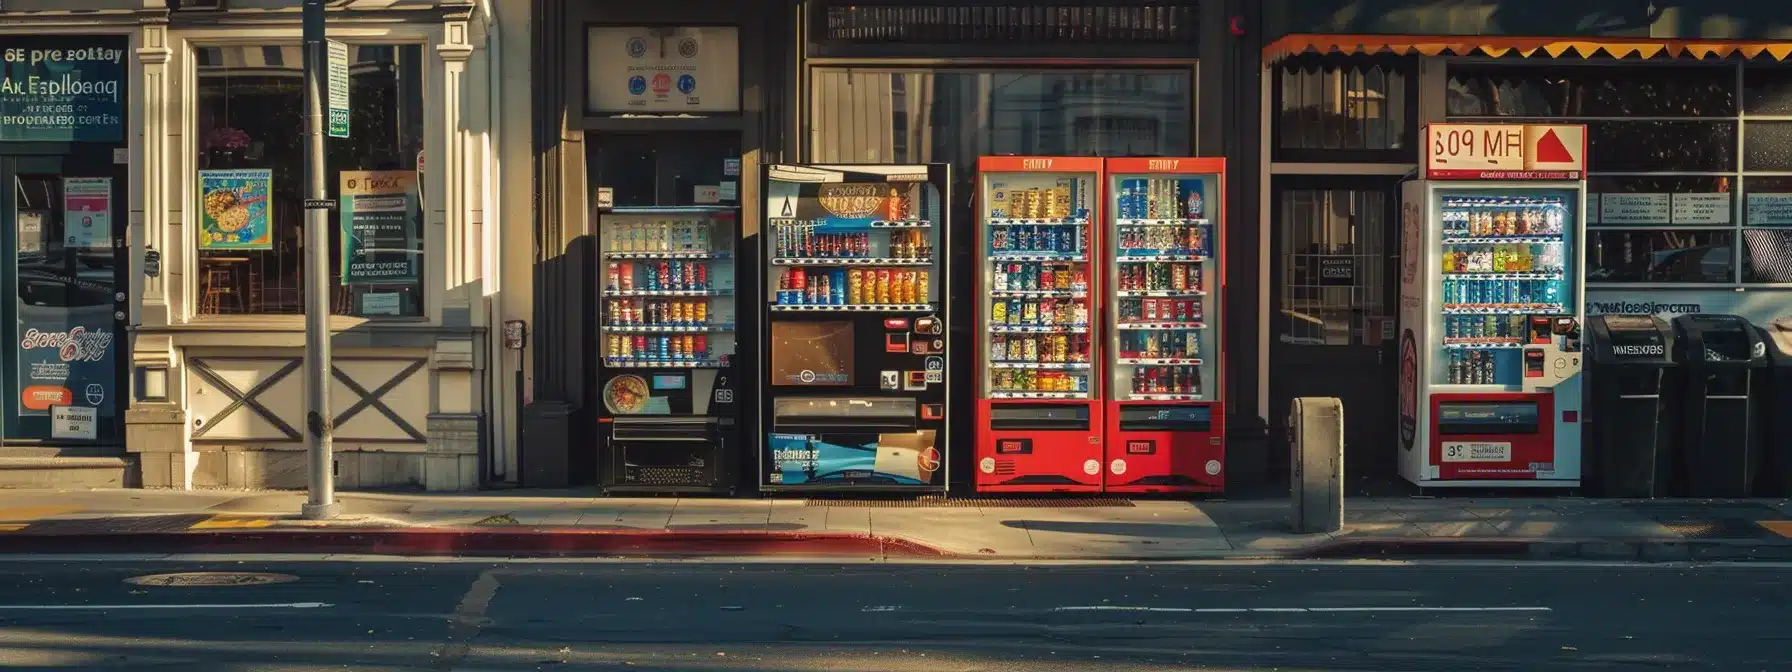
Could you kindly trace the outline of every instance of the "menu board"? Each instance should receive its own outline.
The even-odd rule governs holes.
[[[1731,193],[1677,193],[1672,195],[1671,218],[1673,224],[1689,224],[1696,225],[1727,224],[1731,223]]]
[[[1600,223],[1608,225],[1615,224],[1670,224],[1672,210],[1671,195],[1667,193],[1603,193],[1600,199]]]
[[[1769,226],[1792,225],[1792,193],[1752,193],[1747,195],[1746,224],[1753,226]]]

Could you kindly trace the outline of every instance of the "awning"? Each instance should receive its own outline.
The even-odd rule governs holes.
[[[1750,59],[1767,55],[1776,60],[1786,60],[1792,53],[1792,42],[1651,39],[1647,38],[1537,38],[1486,36],[1420,36],[1291,34],[1272,42],[1263,51],[1264,62],[1273,62],[1293,55],[1308,54],[1374,55],[1381,54],[1437,56],[1441,55],[1502,57],[1507,55],[1587,58],[1596,57],[1647,59],[1661,56],[1700,59],[1739,56]]]

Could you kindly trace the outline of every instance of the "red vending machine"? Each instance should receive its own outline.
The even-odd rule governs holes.
[[[1224,483],[1224,412],[1221,390],[1220,294],[1224,277],[1220,265],[1224,158],[1114,158],[1105,162],[1106,216],[1102,230],[1103,305],[1100,309],[1107,355],[1103,359],[1107,393],[1105,397],[1106,491],[1121,493],[1222,492]]]
[[[1102,488],[1103,454],[1098,354],[1094,298],[1102,285],[1095,261],[1101,245],[1094,223],[1100,221],[1102,158],[1022,157],[982,157],[978,163],[977,230],[979,245],[978,286],[984,296],[977,302],[978,421],[975,448],[977,490],[987,492],[1097,492]]]

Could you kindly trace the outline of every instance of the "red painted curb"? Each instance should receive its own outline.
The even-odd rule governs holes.
[[[242,530],[186,532],[102,532],[87,534],[0,534],[0,553],[336,553],[421,556],[615,556],[700,557],[726,556],[947,557],[949,552],[911,540],[868,534],[738,531],[595,530],[575,528],[530,528],[521,530],[481,528],[356,528],[311,530]]]

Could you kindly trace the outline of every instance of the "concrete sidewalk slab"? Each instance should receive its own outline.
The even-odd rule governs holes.
[[[1345,529],[1332,534],[1294,534],[1288,501],[1208,501],[1138,500],[1112,505],[1066,505],[1065,500],[945,501],[824,501],[793,499],[605,498],[588,491],[562,491],[553,496],[347,493],[340,498],[349,514],[335,521],[302,521],[293,515],[306,498],[295,492],[37,491],[0,491],[0,552],[36,548],[50,537],[86,547],[109,540],[134,548],[132,539],[206,551],[253,551],[256,543],[279,547],[285,533],[331,532],[333,537],[299,537],[334,544],[332,552],[598,553],[711,554],[759,548],[782,554],[801,542],[855,556],[888,547],[968,558],[1107,560],[1154,560],[1224,557],[1396,557],[1413,556],[1635,559],[1757,559],[1792,557],[1792,507],[1782,500],[1695,500],[1631,501],[1533,498],[1373,498],[1347,501]]]

